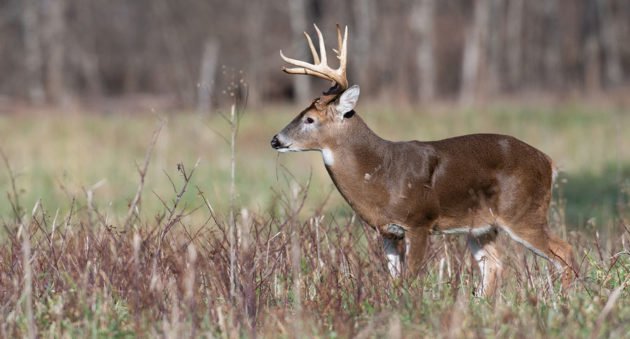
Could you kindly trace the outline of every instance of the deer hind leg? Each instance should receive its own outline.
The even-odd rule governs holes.
[[[479,235],[475,235],[469,234],[468,239],[468,246],[479,267],[481,278],[481,282],[477,289],[475,294],[478,296],[492,297],[495,293],[497,287],[501,279],[502,271],[502,264],[497,250],[495,244],[498,232],[497,228],[493,228],[486,233]]]
[[[560,262],[562,278],[562,285],[564,290],[568,289],[570,285],[573,281],[577,272],[577,268],[573,254],[572,246],[565,241],[553,234],[549,233],[549,249],[555,260]]]
[[[536,254],[548,260],[553,263],[556,269],[562,276],[561,282],[564,290],[568,289],[574,278],[574,269],[576,268],[571,246],[566,242],[555,235],[549,230],[547,222],[545,222],[533,227],[521,224],[520,227],[502,227],[509,235],[514,240],[522,244]]]

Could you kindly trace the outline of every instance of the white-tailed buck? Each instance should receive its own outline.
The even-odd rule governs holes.
[[[332,81],[334,85],[315,100],[271,140],[271,146],[279,152],[320,151],[327,170],[338,190],[358,215],[382,234],[390,272],[396,276],[404,272],[410,275],[416,274],[422,262],[429,234],[467,234],[469,247],[479,266],[482,278],[478,295],[493,295],[502,271],[500,254],[494,245],[500,230],[538,255],[551,261],[561,273],[564,288],[568,287],[574,276],[574,263],[571,245],[552,234],[548,226],[547,215],[551,197],[554,169],[549,157],[535,148],[513,137],[493,134],[475,134],[428,142],[414,141],[395,142],[382,139],[372,131],[354,110],[358,100],[360,91],[358,86],[349,87],[346,75],[347,53],[347,26],[342,39],[341,30],[337,26],[339,67],[335,69],[328,66],[324,41],[320,30],[315,26],[319,40],[319,56],[309,36],[305,33],[314,60],[313,64],[281,56],[284,61],[297,67],[283,69],[286,73],[310,75]]]

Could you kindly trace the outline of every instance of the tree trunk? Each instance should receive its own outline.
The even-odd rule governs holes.
[[[487,31],[489,12],[489,4],[488,0],[476,0],[474,6],[474,13],[472,25],[467,30],[463,54],[460,94],[460,103],[464,105],[471,104],[476,100],[481,72],[481,66],[486,54],[486,48]]]
[[[212,100],[214,91],[216,68],[218,61],[219,44],[214,39],[206,42],[201,62],[199,81],[197,89],[198,93],[197,98],[197,111],[201,114],[207,114],[212,107]]]
[[[504,2],[501,0],[490,0],[486,25],[487,45],[487,52],[485,66],[481,68],[486,70],[483,79],[483,86],[480,87],[485,95],[489,94],[494,95],[500,92],[502,79],[500,75],[500,69],[503,58],[503,36],[504,22],[503,18],[504,14]]]
[[[506,33],[507,37],[506,42],[506,48],[508,72],[507,73],[508,78],[507,82],[510,89],[517,89],[521,87],[522,77],[522,67],[521,63],[522,57],[522,43],[523,45],[522,32],[523,12],[524,0],[513,0],[508,3],[508,8],[506,24]]]
[[[43,60],[41,43],[40,39],[39,14],[39,1],[35,0],[23,0],[22,16],[21,17],[23,32],[23,40],[25,52],[24,64],[26,76],[27,95],[30,102],[36,104],[41,104],[45,101],[44,93],[42,69],[43,69]]]
[[[418,72],[419,86],[418,93],[420,101],[429,101],[435,98],[435,88],[436,80],[434,60],[434,24],[433,20],[435,13],[435,0],[417,0],[412,11],[412,26],[418,36],[419,41],[416,56],[416,63]]]
[[[583,24],[585,33],[584,50],[584,60],[583,64],[584,70],[584,81],[587,92],[596,93],[601,91],[601,76],[600,43],[597,32],[597,5],[594,0],[589,0],[586,7]]]
[[[372,36],[373,11],[374,7],[373,0],[354,0],[354,13],[356,20],[356,29],[349,33],[355,37],[354,41],[355,50],[354,57],[355,71],[357,82],[362,88],[368,90],[365,92],[372,92],[373,85],[372,82],[374,78],[373,74],[370,70],[371,60]]]
[[[598,12],[600,16],[599,22],[601,26],[601,41],[605,57],[604,61],[606,85],[616,86],[622,83],[623,79],[623,69],[621,65],[619,44],[617,22],[611,8],[612,5],[610,0],[597,0]]]
[[[88,95],[93,98],[99,98],[102,94],[102,80],[100,74],[99,68],[98,57],[93,54],[88,52],[84,50],[75,50],[79,59],[80,66],[80,71],[86,83]]]
[[[66,7],[65,0],[46,0],[45,5],[46,17],[43,35],[46,48],[48,55],[48,60],[46,70],[46,90],[49,100],[55,104],[64,104],[67,98],[66,95],[64,78],[65,48],[65,9]]]
[[[556,90],[560,89],[562,82],[562,75],[563,75],[561,62],[562,56],[562,42],[560,38],[560,30],[558,10],[558,4],[557,0],[547,0],[538,4],[542,6],[541,10],[544,20],[547,33],[544,39],[545,45],[543,58],[544,72],[547,84],[551,89]]]
[[[78,78],[82,81],[80,84],[86,87],[85,91],[81,88],[77,90],[79,94],[87,93],[88,98],[94,99],[99,98],[103,95],[103,80],[100,73],[99,57],[96,48],[97,41],[92,38],[94,33],[92,29],[84,29],[80,31],[73,31],[71,27],[67,27],[66,32],[68,51],[66,59],[68,63],[67,67],[72,70],[76,70]],[[70,10],[75,13],[78,18],[76,25],[80,27],[87,27],[94,22],[96,15],[102,15],[98,11],[94,9],[94,3],[86,1],[80,1],[73,3],[68,3]]]
[[[186,57],[185,47],[181,39],[181,35],[176,26],[169,18],[171,11],[169,6],[173,5],[167,0],[159,0],[151,2],[160,29],[163,43],[170,61],[171,69],[173,73],[174,87],[180,104],[189,105],[194,104],[194,100],[195,92],[193,87],[195,78],[189,68]]]
[[[300,43],[304,43],[303,32],[307,29],[306,20],[306,11],[305,0],[289,0],[289,10],[290,24],[294,43],[298,46],[306,46]],[[292,76],[295,98],[296,101],[301,103],[309,100],[313,95],[310,91],[310,85],[309,78],[305,76]],[[305,60],[306,48],[299,48],[296,58],[301,60]]]
[[[600,92],[601,88],[601,74],[599,53],[600,51],[598,42],[595,36],[591,36],[587,37],[584,48],[585,62],[584,61],[585,73],[585,85],[587,92],[595,93]]]
[[[262,1],[252,1],[247,10],[249,18],[247,24],[248,28],[247,41],[249,56],[249,61],[247,79],[248,102],[251,106],[255,106],[259,104],[262,99],[261,89],[264,88],[264,77],[261,75],[264,64],[261,59],[264,37],[264,13],[265,7]]]

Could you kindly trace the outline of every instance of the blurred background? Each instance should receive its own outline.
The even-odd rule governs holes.
[[[158,118],[168,116],[168,123],[158,140],[146,185],[159,194],[169,194],[170,185],[163,172],[175,173],[175,163],[193,164],[200,158],[199,183],[220,204],[225,201],[230,165],[229,146],[223,141],[231,130],[223,118],[235,102],[242,116],[237,161],[241,204],[265,209],[273,200],[272,188],[283,182],[278,173],[287,170],[303,183],[312,173],[314,195],[324,197],[333,189],[317,154],[278,156],[268,147],[269,138],[329,85],[323,81],[281,73],[280,48],[288,56],[311,61],[303,34],[304,30],[315,36],[312,24],[316,22],[326,36],[331,59],[336,24],[349,25],[349,79],[363,88],[359,111],[379,134],[388,139],[434,139],[475,132],[495,132],[514,135],[552,155],[565,174],[560,191],[573,225],[601,222],[594,216],[616,216],[627,210],[630,152],[627,131],[630,126],[630,1],[621,0],[420,0],[392,1],[358,0],[345,1],[321,0],[220,1],[214,0],[2,0],[0,4],[0,146],[13,170],[26,206],[40,199],[52,207],[68,208],[71,198],[93,192],[94,198],[115,211],[124,210],[135,191],[138,179],[135,164],[141,162]],[[10,179],[0,177],[0,189],[10,190]],[[332,206],[345,206],[334,192]]]
[[[533,92],[558,97],[620,92],[628,83],[630,75],[630,2],[622,0],[559,0],[537,1],[513,0],[413,0],[399,1],[354,0],[350,1],[316,0],[225,1],[205,0],[112,0],[108,1],[76,0],[5,0],[0,3],[0,59],[2,111],[7,112],[17,103],[56,105],[84,104],[106,99],[139,97],[135,100],[153,100],[153,104],[181,108],[213,109],[220,104],[222,92],[236,79],[244,78],[248,86],[248,104],[253,106],[290,100],[302,103],[323,87],[313,87],[306,78],[291,78],[279,72],[281,62],[277,51],[282,49],[290,56],[310,59],[302,32],[314,33],[311,23],[317,23],[329,40],[329,48],[335,47],[334,24],[348,25],[350,30],[349,78],[362,86],[362,91],[368,98],[383,98],[395,102],[420,103],[433,100],[455,100],[466,104],[500,95],[520,96]]]

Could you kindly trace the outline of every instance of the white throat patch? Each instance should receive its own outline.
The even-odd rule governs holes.
[[[321,152],[322,152],[323,160],[326,165],[331,166],[334,164],[334,156],[331,150],[327,148],[323,148]]]

